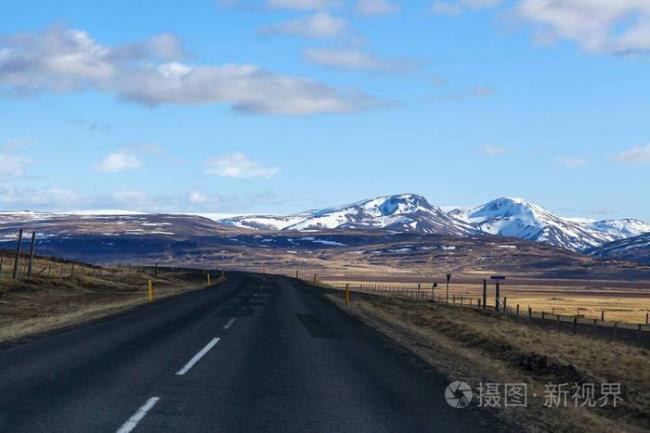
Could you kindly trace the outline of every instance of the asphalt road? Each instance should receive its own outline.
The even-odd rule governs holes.
[[[447,405],[443,396],[448,380],[423,371],[406,357],[302,284],[289,279],[232,274],[226,284],[150,304],[127,313],[0,350],[0,432],[130,432],[323,433],[478,432],[495,431],[493,423],[474,408],[454,409]]]

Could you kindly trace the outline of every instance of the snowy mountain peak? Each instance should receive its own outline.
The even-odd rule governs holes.
[[[430,204],[424,197],[414,194],[399,194],[401,195],[384,196],[336,207],[290,216],[281,217],[265,216],[253,216],[241,217],[220,221],[225,224],[251,228],[290,230],[319,230],[340,228],[345,229],[386,229],[390,230],[463,236],[475,233],[474,229],[462,221],[454,219],[438,208]],[[292,223],[283,224],[288,221]]]
[[[220,220],[222,224],[265,230],[293,230],[362,229],[383,229],[404,232],[431,233],[458,236],[463,236],[483,233],[527,239],[575,251],[583,251],[619,239],[629,238],[650,231],[650,225],[641,221],[632,219],[596,221],[581,219],[562,218],[536,204],[518,197],[502,197],[475,208],[452,209],[447,212],[429,203],[424,197],[414,194],[401,194],[374,198],[336,207],[285,216],[253,215]]]

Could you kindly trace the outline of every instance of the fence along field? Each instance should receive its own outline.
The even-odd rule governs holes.
[[[61,328],[114,313],[137,305],[194,290],[202,289],[226,280],[223,271],[150,266],[102,266],[60,259],[37,256],[35,243],[28,238],[18,245],[25,248],[0,249],[0,344],[17,340],[38,333]]]
[[[441,283],[420,283],[372,282],[356,280],[345,282],[339,277],[333,280],[313,276],[312,282],[317,281],[337,289],[345,290],[346,286],[353,292],[399,297],[417,300],[430,301],[462,307],[488,309],[518,320],[525,321],[548,328],[609,338],[650,343],[650,297],[646,291],[629,288],[614,288],[600,293],[573,287],[534,285],[501,285],[499,303],[496,298],[496,285],[494,281],[487,281],[486,301],[483,305],[483,284],[450,284],[447,296],[446,280]]]

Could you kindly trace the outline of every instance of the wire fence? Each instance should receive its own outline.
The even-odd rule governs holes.
[[[650,347],[650,326],[647,313],[645,323],[636,324],[616,321],[609,321],[604,319],[604,312],[600,319],[592,319],[583,317],[579,315],[564,315],[542,310],[535,310],[530,306],[522,306],[518,304],[508,304],[508,297],[496,298],[493,303],[487,304],[481,297],[461,296],[449,294],[445,287],[439,287],[432,285],[419,284],[415,287],[408,288],[388,285],[374,284],[360,284],[354,285],[337,283],[329,286],[338,290],[344,290],[348,288],[351,293],[407,299],[415,301],[428,302],[459,308],[472,309],[482,312],[550,330],[554,330],[573,334],[587,335],[600,338],[607,338],[618,341],[630,342]]]

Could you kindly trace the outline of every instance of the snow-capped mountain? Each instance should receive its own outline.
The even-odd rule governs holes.
[[[588,225],[589,227],[609,235],[615,240],[625,239],[638,236],[645,233],[650,233],[650,224],[637,219],[610,219],[608,220],[604,220],[593,222]]]
[[[424,197],[413,194],[402,195],[386,196],[358,202],[347,205],[282,217],[261,215],[255,216],[246,216],[222,220],[220,222],[224,224],[242,227],[272,230],[295,230],[299,231],[333,229],[384,229],[405,232],[431,233],[448,235],[463,236],[477,233],[469,224],[452,217],[440,209],[428,203]]]
[[[595,221],[591,220],[559,217],[538,205],[519,198],[506,198],[497,199],[472,209],[454,209],[448,212],[450,216],[464,221],[482,232],[498,235],[521,238],[544,243],[575,251],[580,251],[599,246],[612,241],[632,237],[650,231],[650,225],[639,220],[629,219]]]
[[[625,239],[622,239],[605,244],[587,251],[590,254],[596,257],[609,259],[628,260],[635,261],[647,264],[650,264],[650,233],[646,233],[641,235]]]
[[[465,221],[482,232],[497,235],[521,238],[536,241],[571,250],[577,251],[599,245],[612,240],[611,236],[603,232],[557,216],[537,205],[518,198],[511,198],[507,197],[497,199],[467,211],[454,210],[450,212],[454,217]]]

